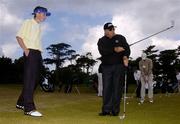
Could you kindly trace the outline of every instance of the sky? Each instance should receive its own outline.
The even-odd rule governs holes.
[[[24,20],[34,17],[31,14],[36,6],[42,6],[48,8],[52,15],[46,19],[46,21],[41,24],[43,31],[42,35],[43,49],[43,54],[42,52],[44,58],[49,57],[46,49],[50,44],[54,44],[62,42],[66,43],[71,45],[76,52],[80,54],[84,54],[87,52],[91,52],[94,59],[100,57],[97,47],[98,39],[104,35],[103,26],[106,22],[111,22],[117,26],[116,33],[125,36],[128,43],[130,44],[142,39],[152,34],[167,28],[171,26],[172,19],[175,23],[175,26],[171,29],[135,45],[131,46],[131,56],[134,60],[141,55],[142,51],[151,45],[156,45],[156,49],[159,49],[160,51],[170,49],[175,49],[180,43],[180,0],[112,0],[0,0],[0,56],[4,55],[13,59],[16,59],[22,56],[22,51],[17,42],[15,38],[16,34]]]

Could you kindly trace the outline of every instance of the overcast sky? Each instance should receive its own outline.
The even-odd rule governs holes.
[[[167,31],[133,46],[131,48],[131,57],[135,59],[136,57],[140,56],[142,50],[146,49],[150,45],[156,45],[156,48],[160,50],[173,49],[180,45],[180,0],[0,0],[0,55],[4,54],[6,56],[13,58],[13,59],[18,58],[22,55],[22,51],[18,45],[15,38],[16,34],[22,23],[24,19],[32,18],[31,14],[34,8],[39,5],[48,8],[52,15],[42,24],[43,32],[43,39],[42,37],[44,53],[43,51],[43,57],[47,57],[47,52],[45,49],[51,44],[62,42],[70,44],[74,50],[81,54],[87,52],[92,52],[95,59],[100,56],[97,50],[97,42],[99,38],[103,36],[103,25],[107,22],[111,22],[117,26],[116,32],[125,36],[129,44],[130,44],[143,38],[154,33],[171,26],[171,21],[174,20],[175,22],[175,27]]]

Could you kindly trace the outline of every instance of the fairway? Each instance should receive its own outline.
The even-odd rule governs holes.
[[[45,115],[41,118],[37,118],[28,116],[24,116],[22,111],[15,108],[17,98],[21,90],[21,85],[0,85],[0,124],[180,124],[180,94],[171,94],[167,95],[163,94],[159,94],[155,95],[154,103],[152,104],[146,102],[142,105],[138,105],[136,98],[128,98],[127,100],[128,104],[126,106],[126,118],[123,120],[121,120],[117,117],[107,116],[103,117],[97,116],[101,109],[101,97],[97,97],[95,93],[89,91],[87,92],[80,90],[81,94],[79,95],[75,93],[67,94],[57,92],[57,90],[53,93],[47,93],[43,92],[38,88],[35,94],[35,101],[37,109]],[[128,96],[132,96],[130,93]],[[121,108],[123,106],[121,102]],[[122,109],[121,112],[122,114]]]

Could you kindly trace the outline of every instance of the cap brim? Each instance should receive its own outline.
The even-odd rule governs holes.
[[[52,14],[49,12],[44,13],[47,15],[45,16],[50,16]],[[37,13],[32,13],[32,15],[35,15]]]
[[[113,28],[117,28],[117,26],[112,26],[104,28],[104,30],[108,29],[108,30]]]
[[[48,12],[47,11],[46,16],[50,16],[51,14],[52,13]]]

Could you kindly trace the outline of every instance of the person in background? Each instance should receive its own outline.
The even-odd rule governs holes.
[[[37,111],[34,103],[33,96],[35,89],[37,82],[38,84],[39,78],[40,70],[42,66],[42,58],[41,54],[42,50],[41,41],[41,34],[40,23],[44,21],[48,15],[49,17],[50,15],[50,14],[46,8],[40,6],[36,6],[32,15],[35,16],[31,19],[29,19],[25,20],[17,34],[16,37],[17,40],[24,53],[24,61],[25,59],[24,67],[24,71],[23,88],[21,93],[18,99],[16,106],[16,108],[24,110],[24,114],[27,115],[37,117],[41,117],[42,115],[41,113]]]
[[[146,90],[145,86],[148,85],[148,94],[149,102],[152,103],[153,103],[153,75],[152,71],[153,67],[153,63],[151,59],[147,58],[146,52],[145,54],[143,51],[141,58],[142,58],[139,63],[139,68],[141,72],[141,96],[140,103],[144,103],[145,97],[145,90],[146,92],[145,88]]]
[[[141,81],[140,83],[141,74],[140,70],[136,69],[134,72],[134,78],[136,82],[137,87],[135,91],[136,92],[136,96],[137,98],[141,98],[141,94],[140,96],[141,92],[140,94],[141,90]]]
[[[180,94],[180,71],[177,71],[176,77],[178,82],[178,91]]]

